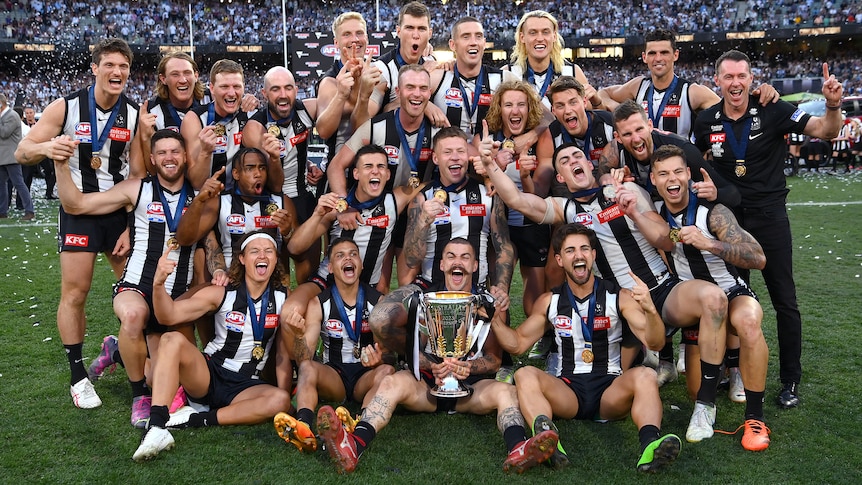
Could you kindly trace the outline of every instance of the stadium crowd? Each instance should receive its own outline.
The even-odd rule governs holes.
[[[656,16],[669,20],[668,27],[680,33],[837,25],[862,22],[859,0],[829,0],[821,2],[810,0],[747,1],[725,0],[710,2],[703,0],[636,1],[630,0],[609,3],[598,9],[586,0],[527,1],[497,0],[482,1],[444,0],[445,8],[437,8],[432,15],[433,45],[442,46],[448,38],[448,28],[461,16],[468,13],[486,22],[486,35],[489,41],[511,40],[520,14],[536,8],[559,12],[560,32],[564,37],[609,37],[642,35]],[[189,31],[188,2],[162,0],[89,2],[78,0],[5,0],[1,38],[40,42],[91,42],[102,37],[120,37],[132,43],[187,43]],[[282,42],[281,7],[278,2],[207,0],[195,3],[192,13],[196,44],[219,43],[278,43]],[[288,0],[286,4],[288,32],[329,32],[331,19],[345,10],[355,10],[363,14],[372,30],[394,31],[400,2],[393,0],[379,1],[379,26],[376,22],[375,2],[357,2],[349,0],[306,1]]]

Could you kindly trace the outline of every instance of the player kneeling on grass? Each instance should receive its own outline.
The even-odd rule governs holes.
[[[290,394],[281,388],[270,385],[259,378],[266,363],[279,326],[280,314],[287,293],[281,282],[276,242],[269,234],[257,231],[248,234],[240,246],[241,254],[233,260],[229,273],[231,282],[228,287],[207,286],[185,300],[173,301],[164,289],[165,280],[174,270],[176,263],[167,259],[167,252],[160,258],[153,285],[153,306],[158,319],[168,325],[196,319],[206,314],[215,314],[215,336],[202,353],[182,335],[167,333],[162,338],[154,373],[154,388],[149,426],[133,456],[135,462],[153,458],[160,452],[174,447],[174,440],[167,428],[255,424],[271,419],[275,414],[290,407]],[[188,396],[196,402],[207,404],[211,410],[198,413],[186,405],[169,418],[168,407],[179,385],[183,386]]]
[[[398,404],[412,412],[452,412],[484,414],[497,410],[497,424],[503,435],[509,453],[503,469],[521,472],[547,459],[556,447],[557,435],[555,431],[545,431],[527,440],[524,420],[518,408],[517,394],[513,385],[496,381],[495,377],[501,361],[501,350],[488,327],[477,337],[466,361],[446,357],[442,362],[428,353],[427,338],[413,339],[425,352],[416,352],[418,361],[412,363],[415,371],[403,370],[385,377],[352,432],[346,430],[335,410],[330,406],[321,407],[317,416],[317,428],[341,474],[353,472],[362,453],[379,431],[387,425]],[[472,274],[479,269],[473,246],[465,238],[455,238],[445,246],[440,264],[445,280],[440,290],[470,292],[472,284]],[[421,291],[417,285],[408,285],[393,292],[382,299],[374,313],[389,315],[389,327],[400,328],[415,336],[416,318],[408,322],[408,311],[404,305],[412,306]],[[435,384],[440,385],[450,373],[473,389],[472,394],[461,398],[437,398],[429,392]],[[493,286],[494,313],[491,319],[505,326],[509,298],[505,292]],[[411,349],[406,355],[414,355]]]
[[[283,349],[298,363],[298,382],[296,387],[297,417],[282,412],[275,416],[274,425],[279,435],[302,451],[315,451],[318,445],[310,427],[314,419],[319,397],[332,401],[356,400],[365,407],[384,377],[395,372],[394,366],[383,363],[379,344],[375,344],[368,322],[368,316],[382,296],[375,288],[359,279],[364,267],[358,245],[351,239],[340,237],[332,241],[328,251],[328,271],[332,274],[334,283],[311,301],[304,319],[295,309],[286,317]],[[323,344],[322,363],[313,359],[320,340]],[[347,420],[351,417],[346,408],[338,407],[339,418]]]
[[[681,450],[681,440],[673,434],[661,436],[662,407],[655,370],[640,366],[621,372],[621,344],[626,333],[631,332],[651,349],[659,349],[664,345],[665,333],[664,325],[653,303],[648,287],[631,272],[635,285],[631,290],[622,289],[612,282],[595,277],[592,272],[598,242],[594,231],[580,224],[566,224],[557,228],[551,240],[555,258],[566,275],[566,283],[539,297],[531,315],[516,329],[510,328],[505,321],[492,320],[492,328],[503,349],[513,354],[526,352],[550,327],[554,332],[557,346],[560,350],[561,365],[554,377],[535,367],[529,366],[518,369],[514,374],[521,411],[536,432],[545,429],[557,430],[550,418],[554,416],[569,419],[620,419],[630,414],[638,429],[641,446],[641,457],[637,464],[637,471],[654,472],[675,459]],[[561,449],[551,460],[555,466],[567,460]]]

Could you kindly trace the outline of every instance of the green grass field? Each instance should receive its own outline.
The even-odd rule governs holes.
[[[536,483],[543,480],[555,483],[862,483],[862,453],[858,444],[862,431],[858,410],[862,405],[857,378],[862,367],[860,328],[862,268],[862,174],[842,177],[812,176],[789,179],[798,294],[804,322],[802,405],[794,410],[780,410],[773,402],[778,389],[775,321],[762,280],[755,274],[753,283],[765,306],[764,328],[771,351],[765,411],[767,423],[773,430],[771,447],[763,453],[745,452],[739,444],[740,436],[719,436],[695,445],[684,444],[679,460],[660,476],[639,476],[635,470],[638,448],[636,431],[630,420],[607,424],[567,421],[557,423],[573,465],[559,473],[541,466],[522,476],[506,477],[500,469],[506,451],[493,416],[397,415],[366,452],[353,476],[339,478],[324,452],[304,456],[278,438],[270,425],[175,431],[176,448],[150,463],[136,464],[130,460],[141,434],[129,425],[130,390],[123,370],[102,378],[95,386],[104,404],[96,410],[76,410],[69,397],[68,366],[56,328],[55,314],[59,295],[59,268],[55,238],[56,202],[37,199],[37,222],[21,224],[13,218],[0,222],[0,323],[0,439],[6,443],[0,455],[0,482],[5,483],[459,483]],[[89,330],[83,356],[96,357],[102,337],[119,329],[110,301],[112,274],[106,261],[100,260],[87,308]],[[692,408],[681,380],[662,389],[664,408],[663,431],[684,435]],[[719,394],[717,428],[731,430],[742,423],[743,406]],[[521,302],[517,280],[513,289],[513,302]],[[514,309],[513,322],[523,317],[519,305]]]

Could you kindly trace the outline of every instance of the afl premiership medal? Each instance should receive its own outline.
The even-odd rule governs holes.
[[[514,151],[516,145],[515,144],[514,140],[509,138],[507,138],[502,142],[501,147],[503,149],[510,149]]]
[[[270,202],[272,203],[267,204],[265,208],[265,210],[266,214],[271,216],[272,215],[279,209],[278,205],[274,202]]]
[[[447,192],[442,189],[438,189],[434,191],[433,197],[438,200],[445,205],[447,197]]]
[[[278,125],[273,123],[269,125],[267,131],[271,134],[276,137],[279,137],[281,134],[281,129]]]
[[[97,170],[101,167],[102,163],[100,156],[98,154],[94,154],[93,156],[92,154],[90,165],[92,169]]]
[[[214,125],[213,126],[213,131],[216,136],[224,136],[226,133],[226,129],[224,125],[219,123],[218,123]]]
[[[342,213],[346,211],[348,207],[348,204],[345,198],[339,198],[335,204],[335,208],[338,213]]]

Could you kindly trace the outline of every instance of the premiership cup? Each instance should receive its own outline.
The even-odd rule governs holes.
[[[431,354],[441,359],[448,357],[464,360],[486,324],[478,319],[478,312],[480,297],[466,292],[440,291],[422,294],[421,303],[421,314],[424,318],[424,325],[420,324],[420,330],[428,336],[428,347]],[[443,381],[442,385],[434,387],[430,392],[437,397],[453,398],[464,397],[470,394],[470,390],[464,387],[451,372]]]

